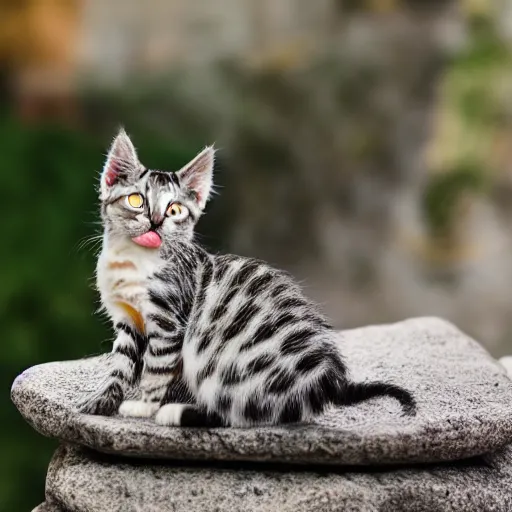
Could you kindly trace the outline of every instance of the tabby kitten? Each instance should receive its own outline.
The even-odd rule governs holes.
[[[79,410],[85,413],[137,417],[152,417],[160,425],[205,426],[244,426],[308,421],[320,414],[330,405],[349,405],[375,397],[388,395],[398,400],[406,414],[415,415],[415,401],[409,392],[397,386],[380,382],[354,383],[349,380],[346,367],[336,345],[337,334],[288,274],[257,260],[230,255],[211,255],[193,241],[193,230],[211,193],[214,150],[209,146],[177,173],[149,170],[140,163],[129,137],[121,130],[112,145],[102,174],[100,190],[101,211],[105,229],[102,251],[97,263],[97,282],[103,306],[112,320],[116,333],[108,375],[97,391],[79,403]],[[137,400],[124,400],[134,388],[140,395]]]

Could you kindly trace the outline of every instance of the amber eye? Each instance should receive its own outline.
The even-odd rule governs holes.
[[[144,203],[144,200],[141,194],[132,194],[126,197],[126,199],[129,206],[133,208],[137,208],[137,209],[142,207]]]
[[[188,211],[187,207],[179,203],[173,203],[171,204],[170,204],[166,212],[168,216],[173,218],[177,220],[179,219],[180,220],[184,219],[188,215]]]
[[[183,208],[180,204],[176,203],[172,203],[168,208],[167,213],[168,216],[178,217],[182,214]]]

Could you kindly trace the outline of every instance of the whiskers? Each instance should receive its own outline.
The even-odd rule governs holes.
[[[94,251],[96,253],[101,247],[103,239],[103,233],[99,234],[89,235],[80,239],[74,247],[73,251],[81,251],[85,249]]]

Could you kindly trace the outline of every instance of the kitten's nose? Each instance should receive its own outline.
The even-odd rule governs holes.
[[[151,217],[151,222],[153,227],[159,227],[163,222],[165,218],[162,214],[158,213],[154,213]]]

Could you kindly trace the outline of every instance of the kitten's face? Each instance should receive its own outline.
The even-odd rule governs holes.
[[[130,239],[133,243],[154,250],[171,245],[174,239],[192,239],[193,229],[203,211],[211,190],[214,155],[213,147],[207,148],[181,170],[175,173],[148,170],[139,162],[134,147],[125,132],[121,131],[112,144],[101,178],[101,188],[102,216],[106,231],[110,237]]]

